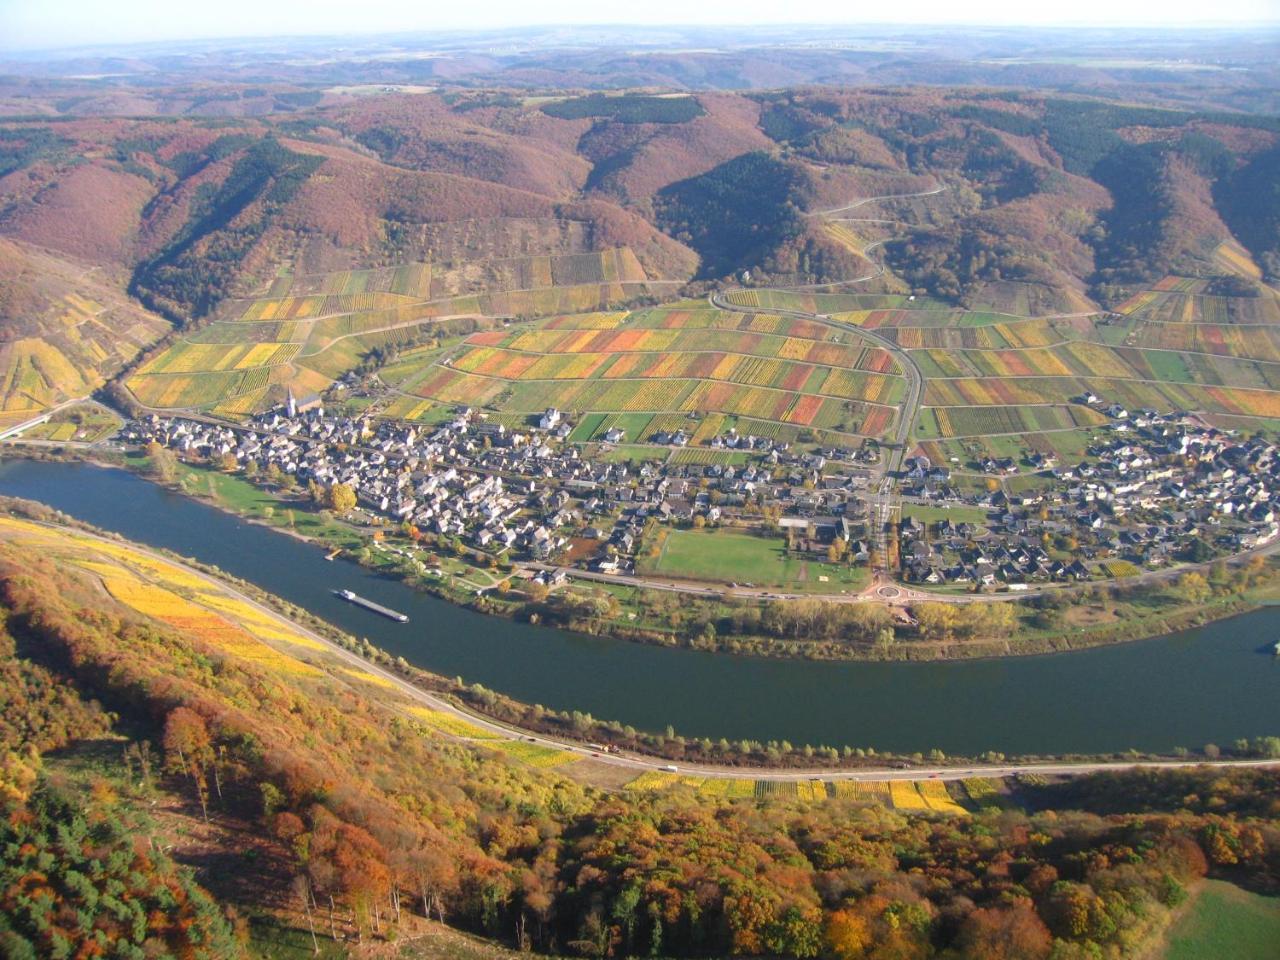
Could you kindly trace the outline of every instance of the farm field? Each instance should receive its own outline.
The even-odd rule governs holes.
[[[1221,880],[1206,880],[1190,906],[1169,932],[1164,960],[1215,960],[1220,957],[1230,957],[1234,960],[1261,960],[1275,956],[1276,943],[1280,943],[1280,902],[1276,898],[1253,893]]]
[[[662,530],[656,554],[645,552],[637,562],[641,572],[655,575],[776,587],[791,592],[815,592],[830,593],[862,590],[869,581],[868,569],[787,556],[785,539],[723,530]]]

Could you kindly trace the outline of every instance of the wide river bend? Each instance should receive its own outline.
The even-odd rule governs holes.
[[[1026,754],[1102,753],[1133,748],[1152,751],[1280,733],[1280,660],[1268,651],[1280,636],[1280,608],[1270,608],[1209,626],[1149,640],[1058,655],[941,663],[806,662],[733,657],[583,636],[476,614],[344,561],[327,562],[319,548],[171,492],[126,472],[81,464],[8,460],[0,463],[0,493],[38,500],[104,529],[220,567],[418,665],[555,709],[575,709],[659,732],[669,724],[687,736],[864,746],[899,752],[930,750],[972,755],[988,750]],[[331,592],[344,587],[410,615],[403,626],[340,601]]]

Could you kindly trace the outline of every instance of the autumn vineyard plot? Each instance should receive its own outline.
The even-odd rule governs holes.
[[[640,793],[662,793],[678,790],[690,790],[702,796],[728,799],[751,800],[783,799],[804,803],[824,802],[833,799],[877,805],[915,814],[944,814],[964,817],[968,812],[966,806],[955,800],[945,783],[935,780],[852,781],[815,779],[797,781],[755,780],[748,778],[713,778],[663,771],[646,771],[628,783],[626,790]],[[974,807],[997,794],[993,783],[988,792],[978,791],[981,801],[959,787],[956,792]]]
[[[139,367],[125,382],[136,398],[147,406],[170,409],[205,409],[225,416],[242,417],[282,401],[287,387],[302,395],[321,392],[376,352],[407,347],[432,335],[437,321],[470,318],[493,324],[500,317],[586,313],[579,322],[604,328],[627,316],[607,309],[655,292],[632,250],[621,248],[593,253],[546,257],[521,257],[467,264],[408,264],[394,267],[277,277],[259,298],[228,302],[211,322],[189,333]],[[587,360],[570,357],[562,361],[544,359],[535,374],[550,379],[575,379],[592,374]],[[520,372],[514,367],[485,371],[504,377]],[[227,371],[251,372],[249,379],[220,376]],[[453,393],[443,388],[435,399],[448,400]],[[472,363],[482,365],[488,358],[480,355]]]

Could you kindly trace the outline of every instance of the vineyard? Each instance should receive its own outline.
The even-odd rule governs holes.
[[[979,350],[1023,349],[1048,346],[1062,341],[1063,335],[1052,320],[1040,319],[1011,322],[1000,322],[983,326],[903,325],[886,328],[878,331],[905,349],[929,349],[933,348]]]
[[[332,689],[335,685],[371,688],[422,733],[473,742],[478,749],[499,752],[515,763],[534,768],[555,768],[583,759],[582,755],[553,746],[505,738],[459,715],[410,701],[386,674],[354,665],[335,655],[328,645],[281,617],[231,592],[217,582],[125,543],[103,540],[70,528],[45,526],[14,515],[1,515],[0,539],[31,555],[47,556],[84,579],[89,587],[101,594],[102,615],[159,622],[199,645],[201,669],[216,675],[222,671],[222,658],[251,666],[263,679],[272,676],[288,679],[292,696],[307,695],[310,683]]]
[[[0,345],[0,409],[6,414],[15,414],[17,419],[31,415],[63,398],[88,392],[90,384],[74,365],[56,347],[38,340],[22,340]]]
[[[1030,319],[940,310],[884,310],[841,315],[866,327],[874,326],[910,353],[926,381],[922,409],[915,431],[917,440],[1017,435],[1095,427],[1107,421],[1101,411],[1075,402],[1088,393],[1131,410],[1184,411],[1236,418],[1274,418],[1280,410],[1280,297],[1260,286],[1256,297],[1211,295],[1210,280],[1170,276],[1132,295],[1110,315]]]
[[[325,648],[317,641],[250,604],[226,593],[217,585],[177,567],[121,545],[101,542],[81,534],[65,531],[56,532],[14,517],[0,517],[0,533],[5,539],[16,540],[43,553],[52,550],[83,571],[99,580],[109,595],[134,613],[161,621],[224,652],[293,676],[321,676],[321,671],[307,661],[307,655]]]
[[[1146,348],[1280,362],[1280,327],[1234,327],[1211,324],[1140,324],[1127,328],[1124,345]]]
[[[962,816],[967,815],[966,807],[954,799],[944,783],[935,780],[913,781],[908,780],[874,781],[827,780],[791,781],[757,780],[746,778],[712,778],[661,771],[646,771],[628,783],[625,789],[635,792],[663,793],[682,789],[691,790],[702,796],[729,799],[791,799],[802,802],[815,802],[835,798],[861,803],[874,804],[911,813],[939,813]],[[992,786],[990,796],[996,795]]]
[[[791,310],[808,313],[833,314],[845,311],[908,309],[938,309],[946,306],[942,303],[921,297],[913,298],[903,295],[837,294],[808,294],[777,290],[735,290],[727,295],[727,301],[735,305],[761,309]]]
[[[286,387],[301,395],[319,392],[378,350],[410,346],[431,332],[432,321],[449,318],[583,314],[579,323],[604,327],[627,313],[608,314],[607,309],[653,292],[632,250],[621,248],[586,254],[518,258],[450,266],[423,263],[373,269],[277,277],[258,298],[231,302],[214,321],[177,341],[136,370],[126,384],[141,404],[162,409],[208,409],[225,416],[242,417],[282,401]],[[21,398],[49,393],[36,379],[41,368],[53,368],[56,358],[45,357],[25,371],[19,363],[12,364],[11,408],[26,409],[35,403]],[[591,375],[584,360],[547,358],[531,376],[548,379],[575,379]],[[442,381],[433,396],[449,403],[456,394]],[[520,373],[497,367],[485,374],[515,379]],[[472,360],[479,367],[490,359],[481,354]]]
[[[1008,379],[974,378],[927,381],[924,404],[935,407],[982,406],[998,407],[1059,404],[1088,392],[1132,410],[1152,409],[1159,411],[1198,411],[1260,417],[1274,417],[1280,409],[1280,393],[1274,390],[1120,380],[1029,377]],[[1092,410],[1083,416],[1096,415]]]
[[[920,439],[1031,433],[1046,431],[1068,430],[1079,427],[1097,426],[1105,422],[1105,417],[1088,407],[1055,405],[1050,406],[1016,407],[1012,406],[925,408],[917,422],[916,434]]]
[[[625,313],[607,312],[561,315],[506,331],[483,331],[469,336],[461,348],[424,369],[402,364],[383,376],[399,390],[429,401],[490,405],[498,414],[532,414],[552,406],[583,417],[572,435],[577,442],[599,438],[610,429],[600,415],[637,413],[693,415],[692,429],[712,416],[751,418],[769,432],[784,424],[854,435],[881,436],[891,427],[906,387],[891,353],[878,347],[868,347],[834,325],[774,315],[719,311],[699,302]],[[431,407],[410,404],[403,396],[391,405],[395,414],[431,417]],[[642,435],[632,429],[626,440],[645,439],[660,428],[650,425]],[[703,430],[695,440],[708,443],[719,431]]]
[[[625,417],[624,443],[646,443],[663,431],[661,416],[682,417],[694,448],[704,448],[731,428],[794,443],[802,430],[809,441],[888,436],[895,427],[907,385],[894,354],[849,329],[855,325],[908,351],[926,382],[914,438],[925,441],[1088,429],[1106,422],[1099,410],[1073,402],[1086,392],[1134,410],[1191,411],[1229,418],[1280,418],[1280,298],[1261,286],[1256,297],[1220,296],[1209,280],[1170,276],[1134,294],[1110,315],[1027,318],[890,294],[814,294],[764,290],[733,290],[726,299],[758,313],[716,308],[700,299],[629,311],[615,309],[646,282],[630,251],[514,258],[475,267],[468,282],[487,279],[497,288],[471,293],[452,267],[424,264],[277,278],[259,299],[244,301],[141,366],[127,382],[140,402],[159,409],[202,409],[240,418],[281,400],[286,386],[299,395],[318,393],[377,351],[400,349],[405,357],[380,373],[393,390],[385,415],[434,423],[453,405],[479,406],[518,425],[551,406],[569,413],[573,442],[599,442]],[[437,318],[531,316],[543,318],[480,330],[444,350],[415,351]],[[25,368],[14,363],[6,395],[10,410],[35,405],[26,395],[45,396],[40,373],[57,359],[32,357]],[[794,317],[771,310],[817,311],[816,318]]]
[[[70,290],[40,306],[22,307],[22,321],[10,323],[0,347],[0,425],[7,425],[30,418],[63,401],[91,393],[169,328],[162,320],[133,307],[114,303],[103,297],[105,304]],[[0,280],[0,301],[4,300],[5,283]]]
[[[1177,292],[1145,291],[1116,308],[1122,315],[1149,322],[1163,323],[1258,324],[1280,322],[1280,298],[1266,297],[1245,299]]]

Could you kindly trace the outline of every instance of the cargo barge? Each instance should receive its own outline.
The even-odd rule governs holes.
[[[333,591],[337,596],[351,603],[401,623],[407,623],[409,620],[408,616],[370,600],[362,597],[347,589]]]

